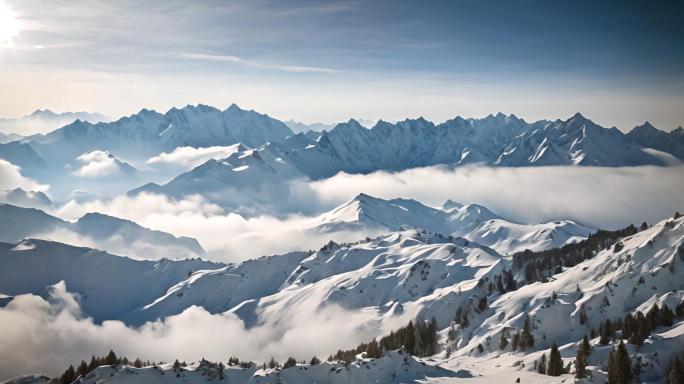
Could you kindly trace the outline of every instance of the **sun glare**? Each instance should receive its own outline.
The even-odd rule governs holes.
[[[18,35],[21,28],[21,25],[12,9],[4,2],[0,1],[0,48],[5,47],[13,47],[13,39]]]

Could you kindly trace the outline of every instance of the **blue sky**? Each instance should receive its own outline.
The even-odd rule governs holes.
[[[458,115],[475,117],[502,111],[531,119],[567,117],[579,110],[601,124],[627,129],[646,120],[668,130],[684,123],[684,59],[683,2],[660,1],[366,1],[334,2],[302,1],[112,1],[74,1],[2,0],[20,22],[20,30],[0,51],[0,88],[13,90],[0,94],[0,116],[17,116],[39,108],[98,111],[113,116],[133,113],[144,107],[162,109],[201,102],[224,108],[233,102],[285,119],[332,122],[351,117],[397,119],[420,116],[439,121]]]

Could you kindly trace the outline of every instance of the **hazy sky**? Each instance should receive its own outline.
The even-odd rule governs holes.
[[[531,119],[567,117],[579,110],[600,124],[627,129],[646,120],[667,131],[684,124],[684,1],[373,1],[369,2],[263,1],[78,1],[0,0],[0,60],[0,116],[13,117],[41,108],[97,111],[113,117],[134,113],[144,107],[161,110],[200,102],[224,108],[234,102],[283,119],[332,122],[354,117],[391,120],[422,116],[439,122],[457,115],[477,117],[500,111]],[[7,7],[18,22],[18,29],[7,24]]]

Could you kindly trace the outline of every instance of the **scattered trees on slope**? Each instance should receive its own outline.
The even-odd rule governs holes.
[[[390,334],[379,339],[379,342],[375,339],[367,343],[363,343],[351,350],[340,350],[328,358],[329,361],[338,360],[348,362],[352,362],[358,354],[365,352],[367,357],[372,358],[380,358],[387,351],[404,348],[409,354],[421,357],[430,356],[436,353],[437,345],[437,324],[434,318],[428,322],[423,321],[409,322],[408,325],[390,333]]]

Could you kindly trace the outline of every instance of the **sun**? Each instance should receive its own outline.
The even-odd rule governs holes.
[[[21,24],[12,9],[4,2],[0,0],[0,48],[5,47],[13,47],[13,40],[19,33],[21,29]]]

